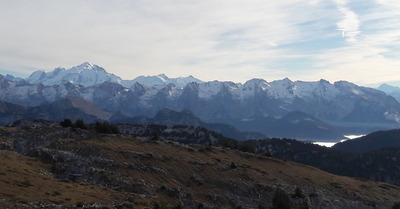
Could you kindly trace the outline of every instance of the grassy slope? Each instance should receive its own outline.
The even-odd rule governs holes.
[[[293,191],[295,186],[301,187],[307,196],[316,193],[339,198],[354,198],[355,194],[360,194],[367,197],[369,202],[380,202],[384,200],[390,205],[393,201],[400,200],[400,188],[387,184],[333,175],[308,166],[292,162],[215,147],[207,147],[194,145],[190,146],[164,140],[156,141],[124,135],[113,136],[95,135],[92,139],[84,140],[71,136],[61,137],[46,148],[68,151],[81,156],[100,156],[114,161],[114,166],[104,175],[121,187],[112,189],[107,187],[69,182],[61,182],[50,176],[50,167],[33,158],[22,156],[10,151],[1,151],[0,164],[0,199],[6,199],[4,204],[40,202],[52,202],[66,204],[73,204],[78,202],[91,203],[97,202],[107,205],[123,204],[125,202],[139,206],[158,204],[168,206],[176,206],[182,199],[182,193],[189,194],[191,199],[209,205],[240,205],[240,200],[234,197],[249,198],[255,202],[268,205],[274,192],[273,188],[282,187]],[[266,189],[262,194],[258,185]],[[236,164],[236,168],[231,168],[232,163]],[[3,137],[2,141],[12,139]]]
[[[29,204],[41,202],[50,204],[52,203],[57,204],[74,205],[78,203],[86,203],[91,204],[96,203],[100,203],[107,205],[115,201],[115,197],[124,197],[129,198],[129,195],[103,187],[84,183],[72,182],[68,181],[64,182],[55,179],[50,171],[50,166],[42,163],[36,158],[23,156],[11,151],[0,150],[0,199],[8,201],[0,201],[0,208],[9,208],[13,206],[17,207],[17,205],[24,204],[29,208]]]

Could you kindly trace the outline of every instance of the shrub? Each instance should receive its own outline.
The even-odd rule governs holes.
[[[234,162],[231,162],[230,167],[230,168],[234,169],[238,168],[237,167]]]
[[[265,156],[269,157],[273,157],[272,153],[268,148],[264,154]]]
[[[160,140],[160,136],[158,132],[154,132],[154,134],[152,138],[151,139],[155,141],[156,141]]]
[[[64,119],[64,120],[60,122],[60,125],[63,127],[73,127],[73,125],[72,121],[68,118]]]
[[[99,133],[112,134],[119,134],[120,132],[118,128],[115,124],[111,124],[107,122],[96,122],[95,126],[95,130]]]
[[[245,141],[241,143],[239,150],[245,152],[251,153],[255,153],[255,145],[251,142],[249,141]]]
[[[273,209],[292,209],[293,207],[292,203],[291,203],[289,195],[283,190],[279,189],[278,188],[275,192],[273,199]]]
[[[224,141],[222,143],[223,146],[231,149],[237,149],[238,147],[238,142],[236,140],[230,139],[224,139]],[[209,143],[212,145],[212,142]]]
[[[400,209],[400,202],[398,202],[394,203],[394,205],[392,207],[392,209]]]
[[[301,188],[300,187],[296,187],[295,191],[295,195],[294,193],[293,198],[305,198],[306,197],[303,192]]]
[[[86,125],[82,119],[77,119],[75,122],[74,127],[77,128],[84,129],[88,129],[87,125]]]
[[[61,193],[57,191],[54,191],[53,194],[53,196],[57,196],[62,194]]]
[[[84,205],[84,203],[82,202],[77,202],[76,205],[76,207],[82,208]]]
[[[25,179],[22,183],[21,181],[21,185],[24,187],[26,187],[33,186],[28,179]]]

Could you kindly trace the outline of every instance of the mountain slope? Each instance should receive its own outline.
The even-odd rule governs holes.
[[[78,119],[82,119],[88,122],[94,122],[98,120],[106,120],[111,117],[112,113],[102,110],[98,108],[92,104],[82,99],[74,97],[70,97],[58,101],[35,107],[28,108],[24,116],[20,119],[41,119],[57,121],[61,121],[68,118],[74,121]]]
[[[251,141],[259,153],[264,153],[268,150],[273,156],[282,159],[292,160],[296,162],[306,164],[334,174],[373,180],[377,181],[381,181],[393,184],[400,185],[400,167],[398,161],[400,158],[400,147],[393,147],[370,151],[361,153],[357,153],[352,151],[348,152],[332,148],[323,147],[321,146],[290,139],[278,139],[274,138],[272,139]]]
[[[22,106],[6,102],[4,102],[0,101],[0,125],[5,125],[10,122],[21,119],[22,117],[25,113],[26,112],[26,108]]]
[[[101,135],[85,130],[62,128],[55,125],[19,128],[1,128],[2,135],[7,137],[0,138],[2,145],[21,154],[33,155],[36,159],[46,163],[52,169],[42,168],[41,174],[36,172],[34,176],[52,175],[64,183],[54,182],[53,188],[57,188],[56,197],[65,195],[70,198],[54,203],[59,206],[77,206],[75,197],[70,197],[68,190],[75,185],[71,180],[81,183],[86,182],[93,185],[86,193],[93,196],[79,205],[99,203],[118,208],[147,208],[151,207],[210,208],[220,207],[227,208],[271,208],[274,194],[278,189],[288,194],[287,198],[297,207],[319,208],[340,208],[344,209],[357,208],[390,208],[400,197],[400,188],[387,184],[333,175],[305,165],[213,146],[186,145],[163,139],[154,140],[147,138],[138,138],[126,135]],[[56,192],[45,182],[38,194],[27,192],[38,191],[35,181],[30,181],[21,186],[19,182],[4,184],[0,197],[4,200],[0,203],[18,207],[25,203],[34,206],[47,203],[57,198],[46,196],[46,191],[50,196]],[[20,157],[12,163],[24,165],[24,172],[37,171],[42,164],[35,162],[24,164],[25,157]],[[9,167],[0,178],[9,182],[15,167]],[[119,191],[110,195],[122,197],[111,200],[102,196],[114,190]],[[100,185],[103,190],[102,195],[95,195]],[[16,154],[1,152],[10,157]],[[85,185],[76,189],[79,194]],[[295,195],[296,188],[302,190]],[[32,200],[32,195],[37,198]],[[20,183],[25,179],[19,179]],[[14,191],[18,189],[18,195]],[[39,178],[49,178],[45,176]]]
[[[90,204],[95,202],[102,205],[112,207],[123,203],[119,201],[113,204],[117,198],[123,197],[127,198],[132,195],[96,185],[92,185],[82,182],[62,182],[53,177],[50,166],[43,163],[36,158],[29,157],[18,154],[12,151],[0,150],[0,183],[0,197],[2,200],[0,203],[0,208],[58,208],[59,204],[75,208],[81,206],[89,207]]]
[[[267,124],[263,133],[271,133],[271,136],[277,137],[294,138],[304,140],[313,140],[324,139],[328,141],[343,139],[344,137],[335,127],[315,118],[312,116],[302,112],[295,111],[289,113],[275,122]]]
[[[251,118],[244,120],[232,120],[225,122],[236,127],[240,127],[240,130],[246,130],[257,131],[265,134],[270,137],[287,138],[294,138],[299,140],[308,141],[338,141],[345,138],[339,129],[308,114],[301,112],[297,111],[293,111],[281,118],[267,117],[259,117]],[[218,121],[222,123],[224,121]]]

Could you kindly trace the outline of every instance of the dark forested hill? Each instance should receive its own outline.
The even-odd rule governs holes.
[[[386,182],[400,185],[400,147],[385,148],[367,152],[361,153],[348,152],[336,149],[324,147],[291,139],[269,139],[267,140],[256,140],[252,141],[256,149],[260,153],[271,153],[274,157],[291,160],[313,166],[325,171],[336,174],[341,175],[356,177]]]
[[[356,139],[344,141],[345,142],[338,143],[333,146],[334,149],[342,150],[352,152],[366,152],[383,148],[394,147],[400,147],[400,128],[395,130],[381,131],[374,132],[365,136]]]

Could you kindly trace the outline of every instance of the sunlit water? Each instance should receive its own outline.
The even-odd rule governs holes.
[[[339,142],[313,142],[313,144],[317,144],[318,145],[327,147],[331,147],[337,143]],[[346,138],[339,141],[341,142],[345,142],[344,141],[350,140],[364,136],[366,135],[345,135],[344,137]]]

